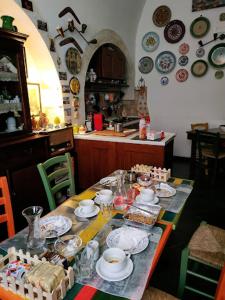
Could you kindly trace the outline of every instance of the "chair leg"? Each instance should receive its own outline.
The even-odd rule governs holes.
[[[187,270],[188,262],[188,257],[189,251],[187,247],[182,250],[181,258],[180,273],[179,283],[178,292],[178,297],[181,298],[183,294],[185,286]]]

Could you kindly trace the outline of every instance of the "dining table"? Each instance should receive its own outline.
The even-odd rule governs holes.
[[[194,182],[186,179],[171,177],[168,181],[169,185],[176,189],[176,195],[170,198],[161,198],[159,205],[162,207],[156,223],[152,230],[155,235],[155,239],[151,240],[148,247],[143,253],[147,253],[150,256],[143,256],[143,260],[145,269],[145,277],[139,279],[141,272],[136,272],[136,277],[132,274],[134,278],[140,280],[141,284],[137,289],[139,294],[136,299],[141,299],[140,295],[143,294],[144,290],[148,284],[155,269],[165,246],[170,235],[175,228],[181,214],[183,208],[192,190]],[[70,218],[72,222],[72,228],[65,234],[75,234],[80,236],[84,247],[91,240],[104,230],[105,226],[112,223],[124,222],[123,216],[125,212],[112,209],[110,216],[105,217],[101,211],[95,218],[91,218],[88,222],[81,222],[75,217],[74,210],[78,207],[81,200],[88,199],[94,199],[97,191],[106,187],[99,182],[79,194],[71,197],[64,202],[54,210],[50,212],[47,216],[56,216],[61,215]],[[75,284],[67,293],[64,300],[91,300],[109,299],[113,300],[124,299],[129,299],[129,297],[120,297],[117,293],[113,294],[107,293],[106,285],[104,285],[105,279],[99,288],[91,282],[83,282],[75,279]],[[26,238],[28,231],[27,227],[13,237],[0,243],[0,255],[6,255],[8,248],[15,247],[18,249],[26,250]],[[0,283],[0,300],[17,300],[26,299],[3,288]],[[110,284],[107,288],[110,290]],[[139,254],[135,257],[141,256]]]
[[[192,178],[194,177],[195,173],[195,169],[197,153],[197,134],[196,130],[190,130],[186,132],[187,134],[187,139],[190,140],[191,140],[191,153],[190,162],[189,177]],[[204,130],[210,133],[219,133],[220,135],[220,137],[221,143],[225,143],[225,126],[218,126],[220,127],[212,128],[208,128],[208,130]]]

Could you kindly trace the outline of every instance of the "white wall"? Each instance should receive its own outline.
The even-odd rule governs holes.
[[[208,121],[212,127],[225,121],[225,89],[224,78],[220,80],[216,80],[214,76],[215,70],[210,65],[207,74],[203,77],[197,78],[192,75],[190,70],[193,62],[198,59],[195,54],[198,44],[198,39],[193,38],[190,33],[190,25],[193,20],[201,15],[201,14],[209,19],[211,23],[210,31],[202,40],[207,41],[212,38],[214,32],[220,32],[222,27],[225,32],[225,22],[220,22],[219,17],[220,13],[225,11],[225,7],[195,12],[191,11],[192,0],[175,0],[171,1],[167,0],[147,0],[142,13],[137,31],[136,42],[136,57],[135,67],[136,69],[136,83],[142,75],[148,87],[148,102],[153,128],[163,130],[176,132],[174,155],[183,156],[190,156],[190,142],[186,138],[186,132],[190,127],[190,123],[195,122]],[[176,71],[181,67],[177,64],[174,70],[168,74],[169,82],[168,86],[161,86],[160,79],[163,76],[154,68],[152,72],[145,75],[140,73],[138,69],[138,61],[143,56],[149,56],[155,61],[156,56],[162,51],[168,50],[175,53],[177,60],[180,56],[178,49],[179,45],[184,42],[190,44],[190,50],[188,54],[189,62],[185,67],[189,73],[189,77],[187,81],[182,83],[177,82],[175,78]],[[160,28],[155,26],[152,20],[152,15],[155,9],[161,5],[165,5],[169,6],[172,12],[172,20],[177,19],[182,20],[186,27],[186,33],[183,39],[179,43],[173,44],[168,43],[164,38],[164,27]],[[160,37],[160,46],[153,52],[147,52],[143,50],[141,44],[143,35],[150,31],[154,31],[158,33]],[[218,42],[215,42],[205,47],[206,53],[202,59],[207,60],[209,50]]]

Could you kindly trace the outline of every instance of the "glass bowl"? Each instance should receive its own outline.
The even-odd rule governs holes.
[[[142,174],[138,176],[137,179],[138,184],[139,184],[144,187],[147,187],[151,185],[152,181],[152,180],[149,174]]]
[[[77,235],[65,235],[65,236],[58,238],[55,242],[54,247],[56,251],[56,252],[65,257],[70,257],[75,255],[79,250],[82,245],[82,239]]]

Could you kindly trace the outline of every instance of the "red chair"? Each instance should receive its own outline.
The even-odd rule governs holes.
[[[1,176],[3,177],[0,177],[0,206],[4,206],[3,212],[4,213],[0,214],[0,224],[3,223],[7,223],[8,238],[9,237],[11,237],[15,235],[14,221],[13,216],[11,202],[8,185],[7,180],[5,176]]]
[[[216,292],[215,300],[225,300],[225,264],[221,272],[219,280],[217,287]]]

